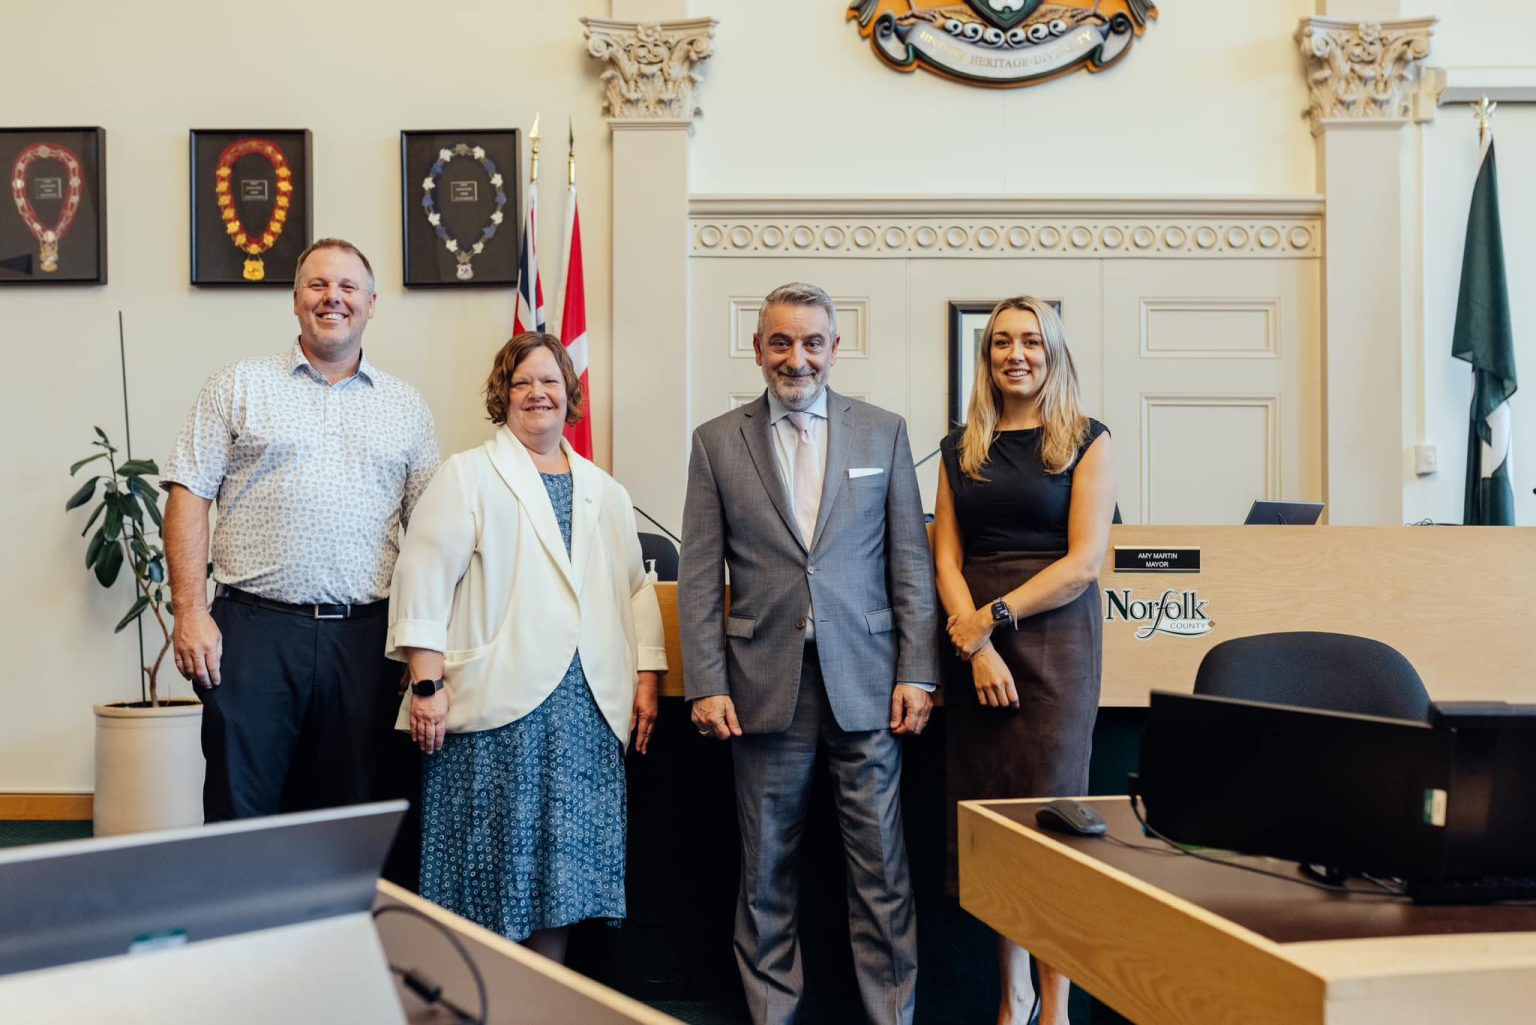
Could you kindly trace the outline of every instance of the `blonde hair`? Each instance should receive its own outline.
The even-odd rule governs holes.
[[[985,480],[982,470],[989,458],[1001,413],[1002,397],[991,375],[992,336],[999,315],[1011,309],[1033,313],[1039,321],[1045,352],[1045,378],[1036,394],[1042,423],[1041,454],[1046,472],[1057,475],[1072,466],[1089,430],[1089,421],[1082,409],[1075,368],[1067,343],[1064,326],[1052,303],[1028,295],[1003,300],[993,310],[983,332],[966,425],[958,446],[960,471],[971,480]]]

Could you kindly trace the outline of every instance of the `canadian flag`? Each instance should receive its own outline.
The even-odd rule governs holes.
[[[581,384],[584,396],[582,422],[565,427],[565,436],[577,453],[590,460],[593,456],[592,434],[590,418],[591,394],[588,370],[588,344],[583,265],[576,189],[573,181],[570,187],[565,233],[568,264],[566,272],[564,298],[560,325],[562,339]]]

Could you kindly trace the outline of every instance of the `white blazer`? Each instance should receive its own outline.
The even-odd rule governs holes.
[[[415,507],[395,568],[390,600],[387,654],[403,662],[407,646],[444,652],[446,689],[450,692],[449,733],[495,729],[530,713],[555,690],[577,651],[597,706],[621,743],[627,744],[638,670],[666,670],[664,634],[652,576],[644,570],[632,506],[625,488],[561,440],[573,473],[572,544],[569,558],[546,490],[527,450],[505,426],[483,445],[448,458]],[[406,695],[396,725],[408,730],[410,694]]]

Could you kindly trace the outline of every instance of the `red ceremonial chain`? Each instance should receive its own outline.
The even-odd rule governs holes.
[[[23,149],[15,162],[12,175],[13,197],[21,217],[31,233],[38,241],[56,243],[67,234],[75,217],[81,200],[83,183],[79,158],[68,148],[52,143],[36,143]],[[68,188],[58,220],[52,227],[46,227],[40,221],[26,194],[26,178],[29,165],[40,159],[57,160],[65,165],[69,175]]]
[[[219,209],[227,232],[236,246],[253,257],[270,249],[280,237],[288,216],[292,189],[291,172],[285,155],[275,143],[262,138],[248,138],[236,141],[222,151],[217,164],[215,190]],[[235,210],[231,192],[233,164],[242,157],[253,153],[263,155],[275,170],[277,195],[271,217],[264,231],[254,238],[248,233]]]

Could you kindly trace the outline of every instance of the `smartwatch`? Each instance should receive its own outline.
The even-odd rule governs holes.
[[[444,682],[441,678],[429,680],[419,680],[412,683],[411,688],[413,694],[418,697],[426,698],[434,695],[443,688]]]
[[[991,605],[991,612],[994,623],[1008,623],[1016,627],[1014,617],[1004,598],[998,597]]]

